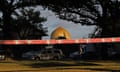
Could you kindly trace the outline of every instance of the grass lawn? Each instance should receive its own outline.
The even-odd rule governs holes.
[[[109,61],[111,60],[103,61],[96,61],[98,60],[94,61],[96,60],[92,61],[75,61],[71,60],[61,61],[52,61],[54,60],[46,61],[26,61],[21,60],[17,61],[0,61],[0,72],[112,72],[110,71],[120,72],[120,61]]]

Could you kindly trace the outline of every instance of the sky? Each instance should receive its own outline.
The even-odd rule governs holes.
[[[43,16],[47,18],[47,21],[42,24],[47,27],[48,27],[48,36],[47,37],[43,37],[43,39],[50,39],[50,36],[53,31],[58,27],[61,26],[70,32],[71,36],[71,40],[72,39],[87,38],[89,34],[93,32],[95,27],[96,26],[88,26],[84,25],[84,26],[80,24],[76,24],[72,22],[68,21],[70,22],[63,20],[60,19],[56,16],[55,15],[53,12],[46,9],[47,10],[43,10],[41,7],[37,6],[39,7],[36,7],[36,9],[41,11],[41,16]]]

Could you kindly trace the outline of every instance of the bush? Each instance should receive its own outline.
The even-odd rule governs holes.
[[[97,59],[97,56],[95,52],[87,52],[82,55],[82,59]]]

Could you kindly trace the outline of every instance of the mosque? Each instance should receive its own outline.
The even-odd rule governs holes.
[[[71,39],[71,35],[70,35],[69,31],[64,28],[60,26],[61,27],[56,28],[51,34],[51,39],[57,39],[55,40],[62,39]],[[69,56],[69,54],[79,50],[79,45],[77,44],[55,44],[57,45],[53,45],[53,48],[61,49],[66,56]]]
[[[52,33],[51,35],[51,39],[70,39],[71,37],[69,31],[64,28],[60,26],[61,27],[56,28]]]

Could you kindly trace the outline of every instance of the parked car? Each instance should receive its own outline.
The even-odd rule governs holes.
[[[40,52],[41,51],[29,51],[27,52],[26,52],[22,54],[22,58],[27,59],[33,59],[33,58],[35,55],[36,54]]]
[[[4,50],[0,50],[0,60],[5,60],[6,58],[5,51]]]
[[[57,59],[62,59],[64,56],[62,50],[58,49],[43,49],[45,50],[37,51],[30,51],[23,54],[22,57],[26,59],[39,60],[44,60]]]
[[[56,59],[54,60],[62,59],[64,56],[62,50],[58,49],[48,49],[44,50],[41,50],[41,52],[35,55],[34,55],[33,59],[36,60],[45,60]]]

